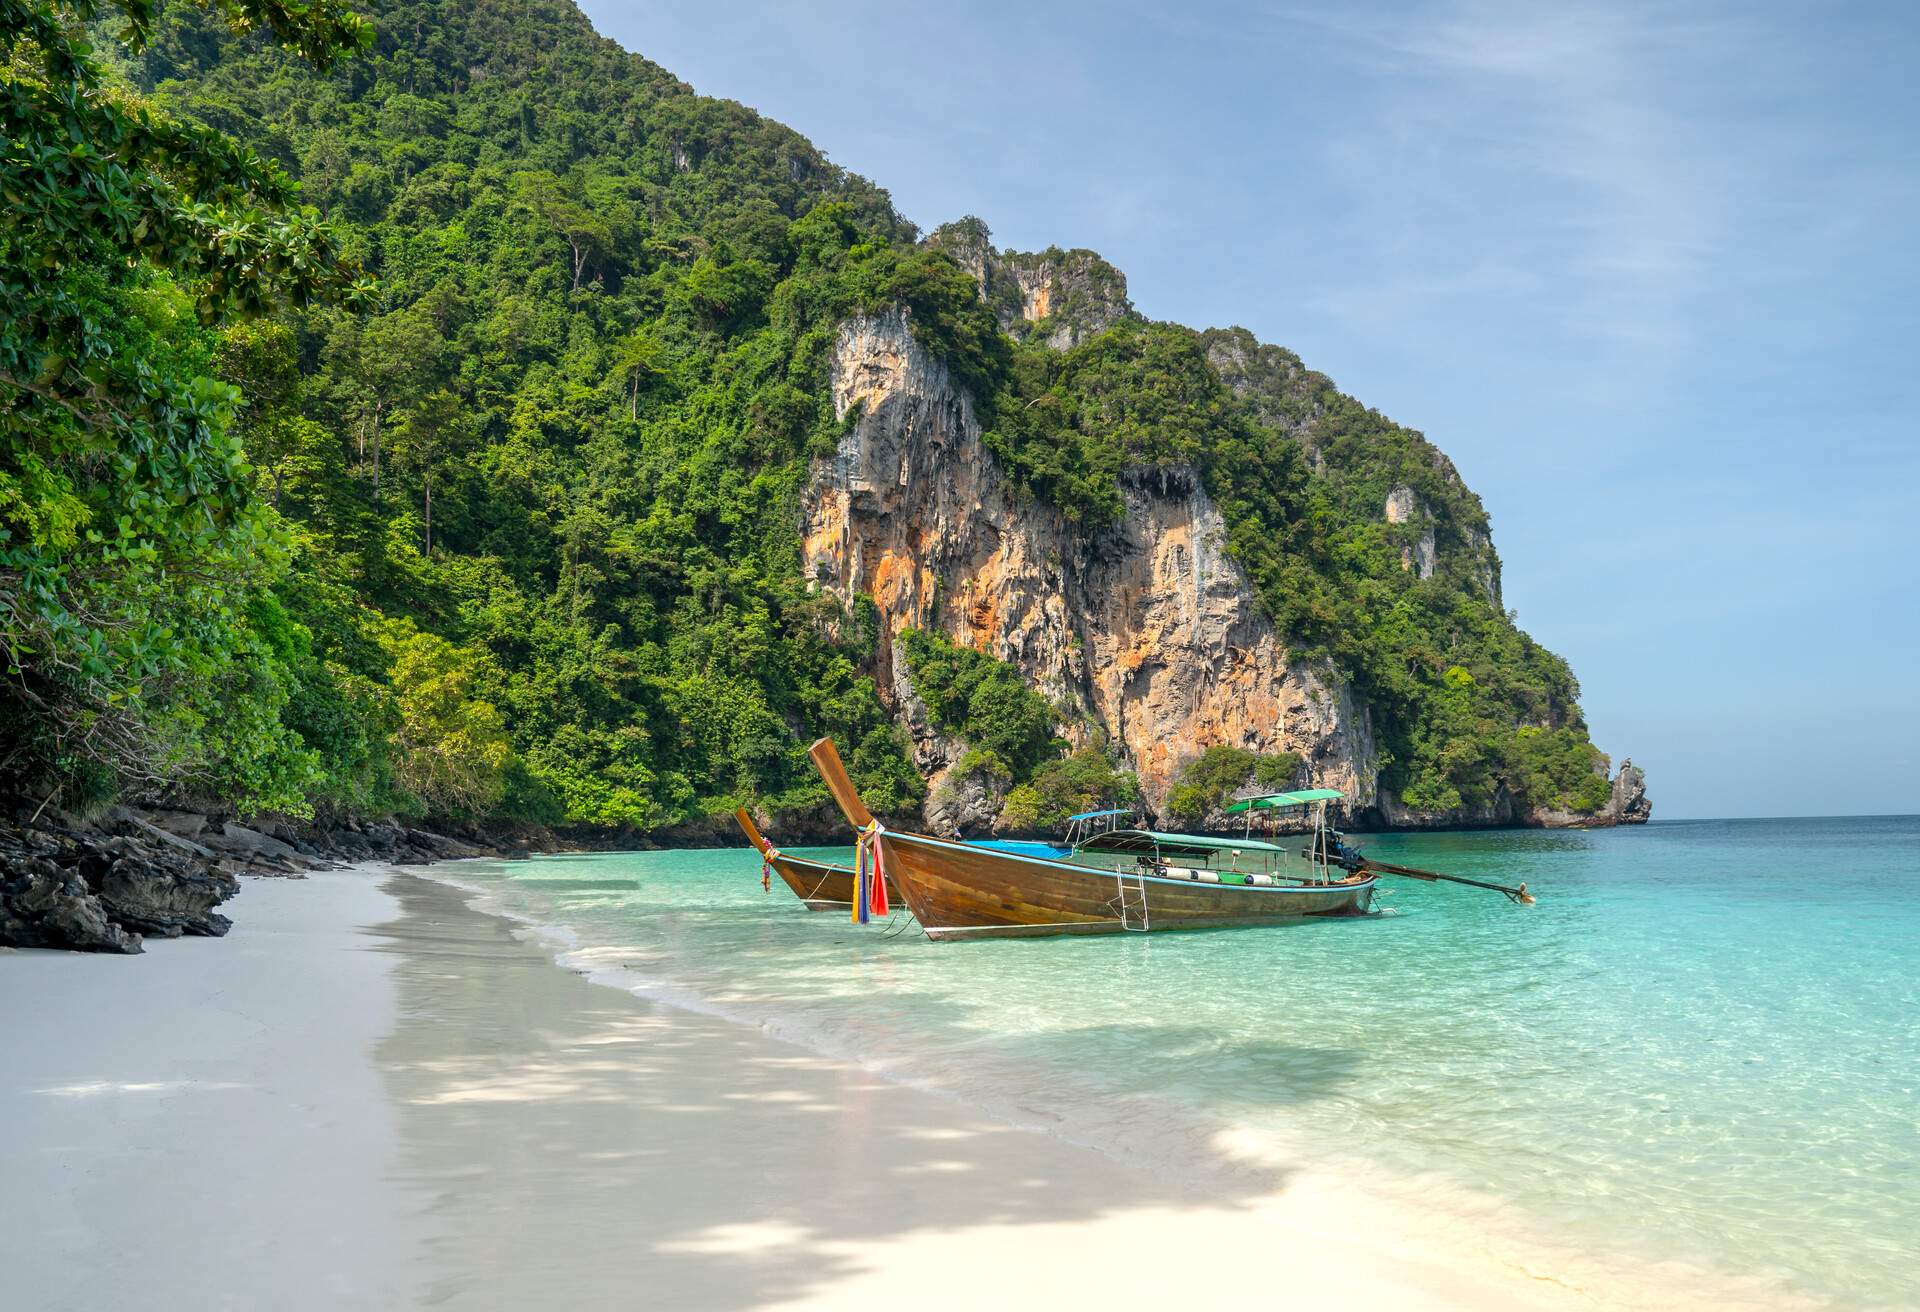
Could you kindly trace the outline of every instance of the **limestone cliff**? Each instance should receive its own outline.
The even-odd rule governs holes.
[[[1019,495],[982,443],[973,404],[942,364],[916,344],[903,313],[846,323],[832,358],[832,396],[838,416],[856,415],[834,458],[818,463],[803,503],[801,528],[808,578],[847,602],[864,593],[878,608],[882,629],[881,684],[914,733],[918,760],[936,783],[962,750],[928,725],[912,696],[895,638],[906,627],[928,628],[1018,666],[1035,687],[1071,711],[1069,734],[1085,741],[1104,734],[1121,745],[1151,807],[1159,808],[1179,766],[1210,744],[1302,753],[1316,782],[1344,789],[1363,807],[1374,803],[1377,762],[1368,717],[1347,692],[1290,655],[1260,610],[1244,572],[1222,551],[1222,518],[1190,469],[1165,469],[1129,483],[1121,522],[1090,535],[1041,502]]]
[[[802,502],[800,526],[807,578],[848,604],[867,596],[877,609],[881,633],[876,673],[884,696],[913,736],[917,762],[931,779],[930,823],[977,825],[992,819],[999,798],[978,787],[942,788],[965,746],[934,728],[914,693],[897,640],[903,628],[929,629],[1011,664],[1066,713],[1069,738],[1117,742],[1151,809],[1160,810],[1181,767],[1209,745],[1301,753],[1313,783],[1345,790],[1359,820],[1399,826],[1608,823],[1646,818],[1638,771],[1626,763],[1606,814],[1592,818],[1525,811],[1504,793],[1471,812],[1425,813],[1409,810],[1378,784],[1379,762],[1368,711],[1351,689],[1290,653],[1261,609],[1244,571],[1222,548],[1225,524],[1194,470],[1181,466],[1134,472],[1124,483],[1126,510],[1118,524],[1090,533],[1044,502],[1018,492],[984,444],[973,401],[941,362],[917,344],[904,311],[844,323],[831,358],[832,403],[847,429],[833,458],[816,463]],[[1387,522],[1416,525],[1406,564],[1426,578],[1440,561],[1434,515],[1411,489],[1395,487],[1377,513]],[[1456,537],[1492,592],[1498,590],[1490,546]]]

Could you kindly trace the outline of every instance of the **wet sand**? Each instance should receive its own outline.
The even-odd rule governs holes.
[[[0,1118],[10,1141],[0,1188],[10,1305],[35,1308],[155,1307],[746,1308],[1052,1307],[1539,1308],[1595,1305],[1554,1285],[1416,1248],[1368,1223],[1322,1185],[1298,1179],[1257,1191],[1199,1191],[741,1027],[588,982],[507,921],[471,910],[462,891],[414,874],[362,871],[246,883],[228,939],[151,942],[145,958],[0,951]]]

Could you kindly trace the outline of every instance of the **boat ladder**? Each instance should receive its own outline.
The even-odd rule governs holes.
[[[1125,869],[1116,869],[1117,896],[1107,904],[1119,919],[1123,930],[1137,932],[1146,932],[1150,927],[1146,887],[1142,873],[1135,870],[1130,884]]]

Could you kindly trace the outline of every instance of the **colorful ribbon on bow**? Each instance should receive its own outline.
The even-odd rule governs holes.
[[[768,846],[763,855],[762,884],[764,892],[770,893],[771,887],[771,876],[773,872],[773,861],[781,855],[778,849]]]
[[[890,912],[880,846],[877,840],[883,828],[877,819],[861,830],[856,842],[856,864],[852,919],[857,924],[868,924],[871,916],[888,917]]]

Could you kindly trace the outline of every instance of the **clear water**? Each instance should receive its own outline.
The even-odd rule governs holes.
[[[1540,903],[1523,909],[1490,892],[1396,880],[1373,918],[1229,932],[936,944],[804,910],[777,882],[763,895],[757,858],[746,849],[565,856],[518,863],[470,863],[448,870],[510,915],[566,929],[581,960],[623,969],[630,986],[704,1007],[1089,1143],[1164,1166],[1213,1167],[1253,1143],[1287,1161],[1331,1163],[1489,1240],[1493,1253],[1598,1292],[1640,1270],[1737,1289],[1740,1301],[1890,1308],[1920,1304],[1920,817],[1664,823],[1600,833],[1514,831],[1364,838],[1375,857],[1533,887]]]

